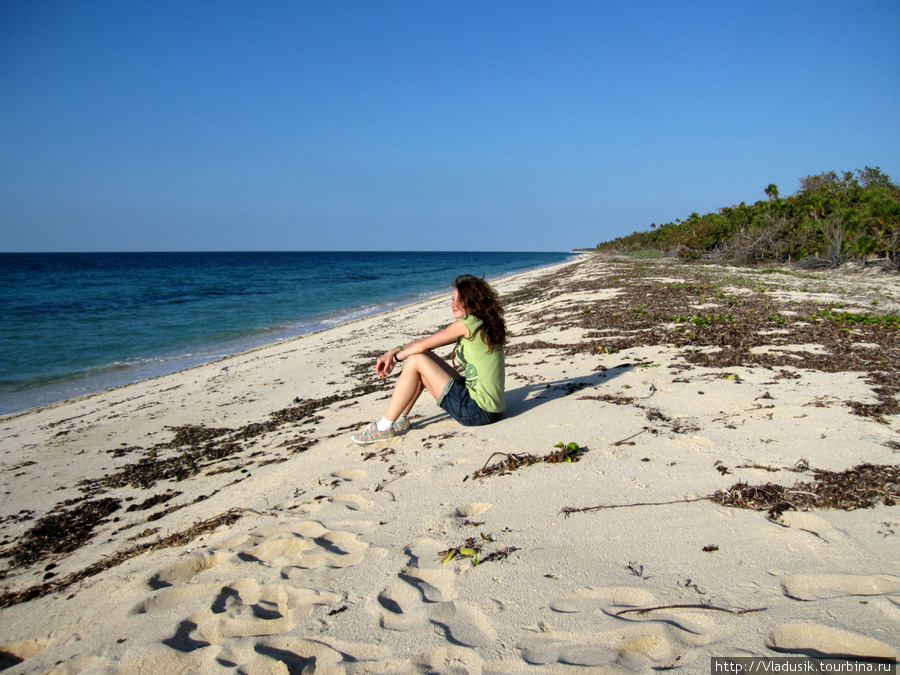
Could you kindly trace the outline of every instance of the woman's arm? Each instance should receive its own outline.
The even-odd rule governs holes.
[[[411,355],[433,350],[446,345],[454,343],[460,337],[468,337],[469,331],[464,322],[460,320],[456,320],[451,325],[432,335],[403,345],[401,349],[392,350],[397,360],[401,360]]]
[[[469,336],[469,330],[461,320],[457,320],[447,327],[432,335],[389,350],[376,360],[376,368],[379,378],[383,378],[390,374],[394,367],[399,361],[412,355],[434,350],[439,347],[454,343],[460,337],[465,337]]]

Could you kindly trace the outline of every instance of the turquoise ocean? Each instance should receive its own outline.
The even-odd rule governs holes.
[[[0,416],[180,370],[281,339],[320,330],[348,320],[441,293],[450,293],[452,279],[463,273],[495,278],[572,259],[573,253],[423,252],[395,253],[341,252],[197,252],[193,253],[108,253],[0,254]]]

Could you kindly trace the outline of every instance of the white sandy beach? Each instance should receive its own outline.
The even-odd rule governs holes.
[[[702,499],[740,483],[791,485],[815,480],[811,471],[789,471],[799,463],[830,472],[900,465],[900,417],[891,406],[890,372],[900,370],[898,327],[793,322],[816,308],[900,315],[900,278],[860,271],[801,274],[583,256],[574,262],[502,279],[496,287],[508,301],[507,414],[498,424],[461,428],[424,395],[406,435],[363,449],[349,435],[383,413],[391,382],[375,378],[374,358],[389,347],[425,335],[450,322],[449,294],[155,379],[0,419],[0,567],[7,566],[0,612],[0,667],[11,673],[628,673],[670,668],[689,673],[709,672],[710,656],[834,655],[882,659],[900,658],[900,514],[893,482],[872,508],[787,510],[777,515]],[[546,456],[562,441],[584,449],[577,462],[539,463],[480,478],[471,474],[512,454]],[[727,349],[689,341],[705,327],[696,317],[709,316],[725,340],[742,331],[756,340],[732,366],[715,362]],[[444,551],[465,547],[470,537],[484,563],[463,554],[443,563]],[[642,318],[663,310],[653,329],[606,322]],[[731,320],[749,302],[759,303],[758,322]],[[563,508],[624,507],[563,514]]]

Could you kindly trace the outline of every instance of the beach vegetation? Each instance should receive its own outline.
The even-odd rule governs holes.
[[[480,533],[480,540],[473,537],[469,538],[460,546],[441,551],[437,554],[441,559],[441,563],[445,564],[457,558],[466,558],[471,560],[473,567],[477,566],[486,562],[497,561],[506,559],[510,554],[518,550],[518,547],[512,546],[505,547],[482,556],[482,542],[486,542],[491,543],[495,541],[491,535]]]
[[[835,267],[852,260],[896,270],[900,269],[900,187],[877,167],[867,167],[839,173],[829,171],[799,179],[799,189],[792,195],[783,198],[777,185],[771,183],[763,190],[767,198],[752,204],[741,203],[703,215],[694,212],[685,220],[678,218],[671,222],[652,226],[647,230],[596,245],[596,251],[626,254],[636,258],[675,257],[687,261],[725,261],[744,264],[797,262],[807,269]]]
[[[557,453],[558,459],[554,461],[563,461],[569,463],[577,461],[579,456],[583,451],[581,447],[577,443],[573,442],[567,443],[560,442],[553,446],[561,450]]]
[[[672,316],[670,320],[675,323],[691,323],[697,326],[710,326],[718,324],[734,324],[735,318],[730,314],[714,314],[710,315],[699,314],[691,316],[679,315]]]
[[[816,313],[815,317],[826,319],[838,323],[845,323],[896,329],[900,327],[900,315],[881,315],[869,313],[838,312],[832,309],[830,310],[823,310]]]
[[[654,249],[646,249],[644,250],[630,252],[629,257],[636,259],[658,259],[664,257],[665,253],[662,251]]]

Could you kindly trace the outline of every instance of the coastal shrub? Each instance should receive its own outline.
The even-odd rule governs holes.
[[[770,183],[764,191],[767,198],[750,205],[743,203],[703,215],[694,212],[686,219],[652,226],[650,231],[639,232],[597,245],[597,251],[624,253],[634,258],[663,257],[664,251],[685,261],[710,260],[729,260],[741,263],[756,264],[768,261],[786,262],[803,261],[807,269],[834,267],[848,260],[872,260],[887,269],[900,269],[900,189],[879,167],[866,167],[855,172],[826,172],[800,179],[798,192],[782,199],[776,185]]]
[[[642,250],[630,252],[629,257],[636,259],[657,259],[665,257],[665,253],[662,251],[654,249],[642,249]]]

